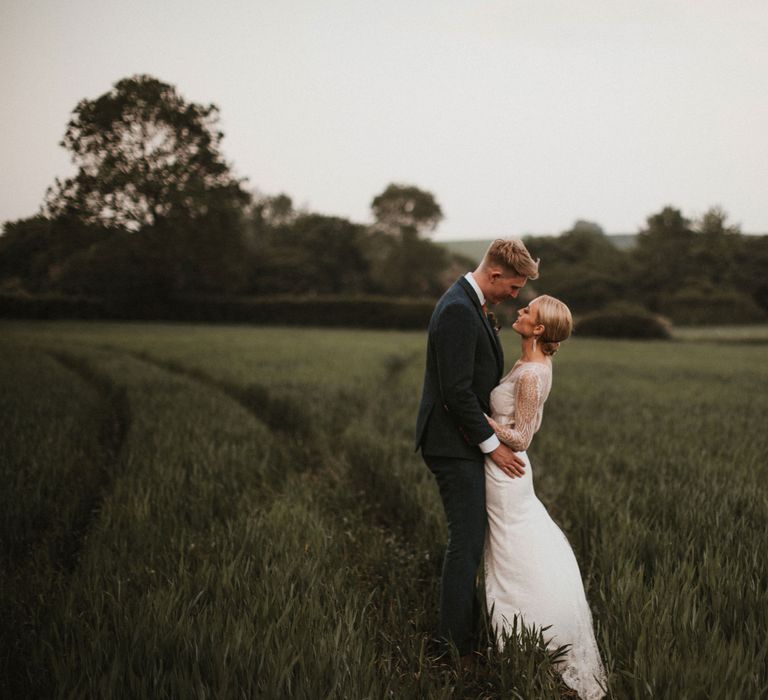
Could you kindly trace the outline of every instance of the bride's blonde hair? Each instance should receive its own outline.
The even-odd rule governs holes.
[[[536,338],[545,355],[554,355],[557,351],[561,342],[565,341],[571,334],[573,327],[573,321],[571,312],[567,305],[555,298],[548,295],[542,295],[532,300],[529,305],[535,303],[537,315],[537,324],[541,324],[545,327],[543,333]]]

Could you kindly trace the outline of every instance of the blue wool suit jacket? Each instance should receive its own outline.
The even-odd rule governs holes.
[[[420,448],[425,456],[451,457],[482,461],[483,455],[478,445],[493,435],[493,431],[482,413],[490,414],[490,392],[500,381],[503,371],[503,352],[497,336],[483,312],[477,295],[467,280],[463,276],[448,289],[435,306],[429,325],[425,375],[416,428],[416,450]]]

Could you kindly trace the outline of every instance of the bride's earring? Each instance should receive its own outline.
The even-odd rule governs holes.
[[[536,345],[537,339],[535,335],[533,337],[533,353],[537,352],[536,351]]]

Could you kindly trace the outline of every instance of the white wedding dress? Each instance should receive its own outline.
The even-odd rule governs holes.
[[[531,465],[525,452],[541,423],[543,405],[550,391],[552,378],[551,364],[518,361],[491,394],[492,419],[504,427],[496,432],[500,440],[517,451],[526,463],[525,476],[518,478],[509,478],[487,456],[485,463],[488,526],[484,555],[486,599],[493,627],[501,646],[501,630],[510,631],[515,616],[527,626],[548,627],[543,636],[551,649],[567,644],[571,646],[558,667],[564,682],[584,700],[595,700],[604,696],[605,674],[595,639],[591,613],[586,599],[579,568],[569,542],[534,493]]]

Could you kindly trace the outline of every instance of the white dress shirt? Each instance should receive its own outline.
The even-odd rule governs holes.
[[[485,455],[492,452],[501,444],[498,438],[494,433],[493,435],[479,444],[478,446]],[[485,304],[486,300],[484,295],[471,272],[466,272],[465,278],[473,288],[480,302],[481,306]]]
[[[479,299],[481,306],[485,304],[486,300],[484,295],[482,291],[476,281],[474,277],[472,272],[467,272],[465,275],[465,279],[469,282]]]

